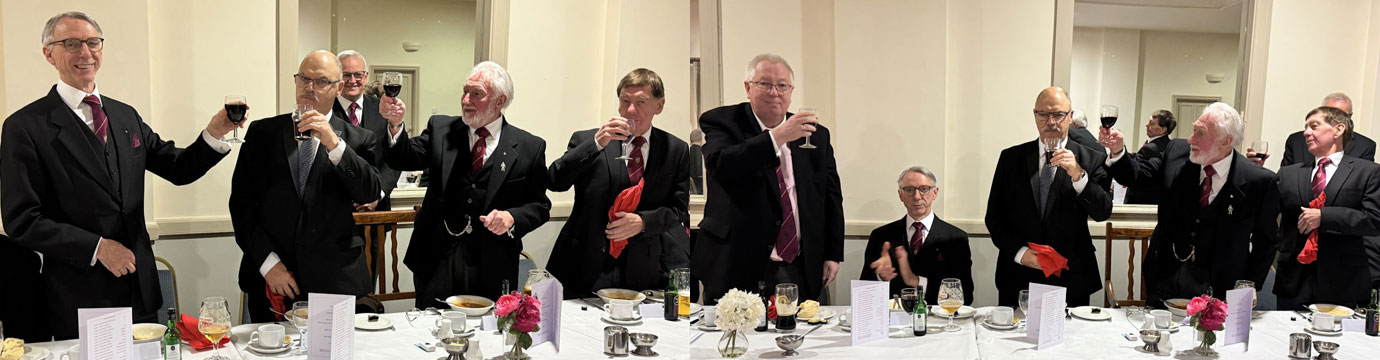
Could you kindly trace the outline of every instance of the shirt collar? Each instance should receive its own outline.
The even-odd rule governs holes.
[[[487,129],[490,135],[489,138],[496,138],[500,131],[505,118],[502,114],[500,117],[494,121],[483,127]],[[466,126],[470,135],[475,136],[476,129],[470,126]]]
[[[349,111],[349,104],[353,103],[356,104],[358,108],[362,110],[364,106],[363,107],[362,100],[364,99],[364,95],[362,95],[355,101],[351,102],[346,98],[342,96],[338,96],[337,98],[343,109]]]
[[[1338,151],[1324,157],[1331,160],[1331,165],[1337,165],[1340,161],[1343,156],[1344,152],[1342,151]],[[1317,165],[1318,161],[1320,161],[1323,157],[1315,157],[1315,166]]]
[[[1212,164],[1210,164],[1213,168],[1216,174],[1215,176],[1223,177],[1225,178],[1230,171],[1230,166],[1231,162],[1235,155],[1234,149],[1229,154],[1216,162]]]
[[[81,105],[84,98],[89,95],[93,95],[100,97],[99,89],[98,85],[94,88],[92,93],[89,94],[70,85],[60,80],[56,84],[56,90],[63,102],[68,105],[69,108],[76,109]]]
[[[1166,135],[1162,135],[1158,136],[1153,136],[1147,139],[1146,142],[1152,142],[1159,138],[1163,137]]]
[[[932,209],[926,216],[918,220],[913,218],[907,214],[905,217],[907,221],[907,229],[911,229],[914,223],[919,222],[923,224],[926,230],[931,230],[935,215]]]
[[[766,126],[764,122],[760,119],[755,112],[751,112],[754,116],[754,118],[758,123],[762,130],[765,131],[771,130],[774,128]],[[778,126],[786,120],[787,119],[783,114],[782,122],[778,123]]]

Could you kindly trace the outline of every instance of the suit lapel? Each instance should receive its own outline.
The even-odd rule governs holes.
[[[1301,168],[1305,171],[1299,171],[1296,175],[1296,184],[1303,206],[1307,206],[1315,197],[1312,193],[1311,186],[1311,180],[1316,166],[1316,162],[1311,163],[1307,162],[1303,162],[1304,166]]]
[[[1211,201],[1210,205],[1225,201],[1229,216],[1232,211],[1232,201],[1236,198],[1243,197],[1243,189],[1247,180],[1242,175],[1244,163],[1244,158],[1238,159],[1239,155],[1234,151],[1229,155],[1232,159],[1230,166],[1231,170],[1223,186],[1219,191],[1216,197]]]
[[[299,147],[300,146],[294,136],[295,132],[294,125],[289,116],[278,120],[283,124],[284,130],[280,131],[287,163],[290,171],[289,173],[291,184],[294,184],[293,190],[296,190],[296,186],[302,170],[298,162],[297,155]],[[303,194],[299,192],[297,195],[301,198]]]
[[[623,141],[615,140],[609,143],[601,154],[604,158],[610,181],[610,199],[616,199],[617,195],[623,190],[631,186],[631,182],[627,172],[626,162],[622,160],[617,159],[621,154],[621,146]]]
[[[458,157],[462,155],[467,159],[469,158],[469,149],[468,145],[469,127],[465,124],[461,118],[457,117],[452,119],[448,127],[436,127],[437,131],[445,131],[445,134],[440,133],[436,134],[437,137],[445,139],[443,152],[441,180],[439,184],[434,182],[429,185],[433,186],[440,185],[444,191],[449,182],[450,175],[453,175],[455,162]]]
[[[1329,206],[1333,205],[1339,195],[1342,185],[1346,182],[1354,167],[1351,163],[1356,158],[1344,156],[1342,161],[1340,161],[1330,181],[1326,182],[1325,193],[1327,197],[1324,205]]]
[[[97,158],[100,154],[96,152],[86,138],[87,132],[91,131],[61,99],[54,88],[49,94],[49,98],[55,105],[49,115],[49,121],[61,128],[57,135],[55,140],[68,150],[79,164],[80,168],[84,171],[109,194],[115,194],[113,184],[107,172],[102,169]]]
[[[498,143],[494,149],[494,153],[490,154],[484,166],[490,167],[489,182],[486,193],[483,208],[488,209],[491,205],[493,199],[509,173],[507,168],[514,167],[513,161],[518,155],[517,142],[516,138],[518,135],[516,131],[510,131],[512,127],[504,117],[502,125],[502,129],[499,135]],[[526,174],[531,177],[537,174]]]

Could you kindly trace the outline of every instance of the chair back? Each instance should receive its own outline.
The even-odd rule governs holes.
[[[532,258],[530,254],[524,251],[519,254],[518,274],[517,277],[518,283],[513,285],[511,289],[520,289],[524,288],[529,277],[529,271],[538,268],[538,266]]]
[[[171,308],[175,309],[175,314],[181,314],[178,295],[175,270],[171,264],[165,259],[161,257],[155,257],[156,267],[160,267],[157,271],[161,296],[163,301],[162,309],[156,312],[159,324],[167,324],[168,319],[168,315],[164,309]]]
[[[414,222],[420,205],[411,210],[378,211],[368,212],[357,212],[353,214],[356,225],[360,227],[365,239],[365,253],[366,263],[371,274],[377,274],[377,287],[368,295],[380,301],[408,299],[415,298],[416,292],[401,292],[399,284],[399,263],[397,230],[398,224]],[[374,269],[374,260],[376,256],[382,259],[380,269]],[[381,246],[376,247],[381,250],[375,255],[374,251],[376,242],[380,242]],[[386,285],[391,274],[391,291]]]
[[[1146,290],[1143,273],[1138,280],[1135,275],[1140,261],[1136,261],[1137,248],[1136,243],[1140,242],[1139,248],[1142,262],[1148,252],[1149,241],[1154,229],[1136,228],[1117,228],[1110,222],[1106,223],[1104,266],[1104,306],[1111,307],[1136,306],[1145,306]],[[1125,298],[1117,298],[1112,280],[1113,248],[1113,240],[1126,240],[1128,253],[1126,258],[1127,270],[1126,276],[1127,280]],[[1140,282],[1140,292],[1135,292],[1136,282]]]

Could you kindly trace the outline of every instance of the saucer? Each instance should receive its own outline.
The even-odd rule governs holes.
[[[1305,331],[1312,334],[1322,336],[1338,336],[1342,335],[1342,331],[1339,329],[1332,331],[1319,330],[1315,329],[1311,326],[1304,328]]]
[[[851,332],[851,325],[840,325],[839,328],[843,331],[847,332]]]
[[[285,352],[291,349],[292,345],[289,343],[284,343],[279,346],[275,348],[270,348],[264,347],[256,343],[251,342],[247,346],[248,349],[261,354],[276,354]]]
[[[35,347],[26,345],[23,347],[24,351],[24,355],[19,358],[22,360],[41,360],[48,359],[50,352],[47,348],[41,347]]]
[[[991,322],[990,319],[985,319],[980,322],[986,328],[993,330],[1011,330],[1017,328],[1018,324],[1014,321],[1012,323],[1005,325],[996,324]]]
[[[1167,331],[1171,333],[1177,333],[1183,325],[1178,322],[1171,322],[1169,328],[1162,328],[1156,327],[1149,330],[1163,331]]]
[[[469,328],[462,332],[456,332],[452,331],[452,337],[468,338],[473,336],[475,333],[475,328]],[[430,332],[433,336],[436,336],[437,329],[433,328]]]
[[[600,318],[605,322],[617,325],[637,325],[642,323],[641,317],[636,317],[632,319],[626,320],[622,320],[614,319],[608,316],[609,315],[605,315]]]
[[[710,325],[697,325],[697,329],[703,331],[710,332],[714,332],[721,331],[721,329],[716,326],[712,324],[708,324]]]

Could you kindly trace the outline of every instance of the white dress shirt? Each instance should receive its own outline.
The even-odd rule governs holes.
[[[1337,168],[1337,167],[1343,156],[1344,151],[1338,151],[1324,157],[1330,159],[1330,163],[1325,168],[1325,178],[1326,184],[1331,184],[1331,180]],[[1309,178],[1310,183],[1316,177],[1318,169],[1317,164],[1323,157],[1315,157],[1315,168]]]
[[[931,211],[921,219],[918,220],[913,218],[908,215],[906,217],[906,238],[907,246],[909,246],[910,239],[912,239],[916,230],[913,224],[917,222],[923,224],[924,231],[921,235],[922,244],[932,230],[932,225],[935,217],[933,211]],[[908,251],[914,252],[916,249],[908,249]]]

